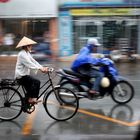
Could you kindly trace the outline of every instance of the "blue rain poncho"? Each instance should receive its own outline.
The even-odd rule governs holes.
[[[94,46],[89,44],[86,45],[86,46],[81,49],[78,55],[74,61],[73,62],[71,66],[71,68],[72,70],[77,72],[77,70],[79,67],[80,66],[84,64],[89,64],[98,65],[99,62],[100,64],[101,58],[94,58],[91,56],[92,50]]]
[[[82,65],[87,64],[97,65],[95,66],[99,65],[103,65],[101,64],[108,66],[109,72],[113,77],[114,75],[114,77],[118,75],[117,71],[112,61],[113,60],[111,60],[107,58],[94,58],[91,56],[93,45],[89,45],[88,43],[88,45],[82,48],[79,53],[75,60],[73,62],[71,66],[71,69],[76,72],[77,72],[78,68]],[[101,72],[104,72],[104,67],[101,66],[100,69]]]
[[[114,77],[118,75],[117,69],[115,67],[113,61],[108,58],[102,58],[100,62],[101,64],[104,65],[108,66],[109,73],[113,76],[114,76]],[[101,68],[100,66],[100,71],[102,72],[106,71],[104,69],[104,66],[103,66]]]

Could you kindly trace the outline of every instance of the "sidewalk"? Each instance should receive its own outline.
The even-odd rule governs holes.
[[[115,59],[112,61],[119,62],[139,62],[140,60],[140,55],[138,54],[133,54],[131,58],[129,58],[125,55],[120,56],[119,58],[115,60]],[[76,58],[77,54],[74,54],[70,56],[59,57],[58,60],[61,61],[72,61]],[[97,58],[105,56],[102,54],[92,54],[93,56],[97,57]]]
[[[140,55],[138,54],[133,54],[132,57],[133,58],[129,58],[125,55],[120,56],[118,59],[114,59],[113,61],[118,62],[139,62],[140,60]],[[56,60],[54,61],[67,62],[71,62],[76,58],[77,54],[74,54],[70,56],[65,56],[56,58]],[[11,60],[15,60],[17,56],[17,53],[8,53],[10,54],[6,53],[5,54],[3,53],[1,54],[0,55],[0,60],[5,60],[3,59]],[[100,57],[104,57],[104,55],[102,54],[91,54],[94,56],[98,58]],[[38,60],[39,55],[37,58]]]

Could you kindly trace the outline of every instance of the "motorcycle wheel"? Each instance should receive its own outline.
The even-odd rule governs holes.
[[[117,103],[121,104],[125,104],[132,100],[132,99],[134,95],[134,89],[132,85],[127,81],[119,81],[114,87],[111,95],[112,99]]]

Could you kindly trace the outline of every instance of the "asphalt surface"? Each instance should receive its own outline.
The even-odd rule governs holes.
[[[110,97],[106,97],[95,101],[84,99],[80,100],[80,106],[77,114],[73,118],[68,121],[63,122],[59,122],[55,121],[48,116],[42,104],[36,105],[36,110],[31,114],[22,113],[20,116],[13,121],[0,121],[0,140],[6,140],[10,138],[10,140],[66,140],[64,139],[71,140],[133,140],[136,136],[138,132],[138,128],[140,124],[140,102],[139,104],[140,96],[140,66],[140,62],[136,63],[120,63],[116,64],[120,74],[128,78],[134,87],[135,91],[135,96],[132,101],[125,105],[118,106]],[[14,78],[15,58],[6,59],[0,58],[0,78]],[[46,64],[50,63],[50,65],[56,68],[70,67],[70,62],[47,62],[43,61],[39,63]],[[44,74],[38,73],[37,77],[43,82],[48,78]],[[54,83],[57,84],[58,78],[54,79]]]

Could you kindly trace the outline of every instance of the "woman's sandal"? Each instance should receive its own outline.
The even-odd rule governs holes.
[[[98,92],[94,90],[89,90],[88,93],[91,94],[95,95],[99,95],[99,92]]]
[[[30,100],[29,98],[28,103],[33,104],[39,104],[37,103],[42,102],[42,100]]]

